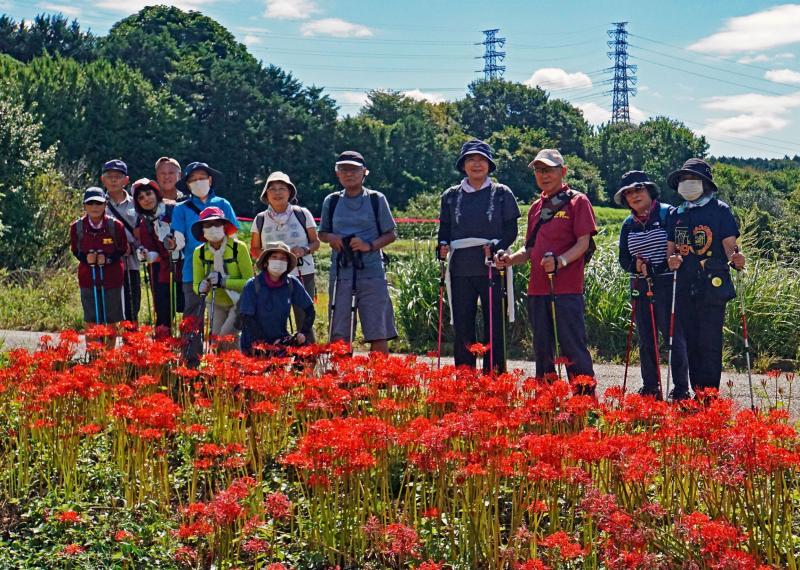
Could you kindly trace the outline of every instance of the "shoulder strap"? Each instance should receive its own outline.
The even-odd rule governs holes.
[[[544,206],[540,212],[539,218],[530,236],[525,244],[525,248],[528,249],[532,248],[535,242],[536,237],[542,225],[549,222],[554,218],[556,213],[566,207],[570,203],[571,199],[575,196],[575,192],[570,189],[559,193],[555,196],[562,194],[566,194],[567,199],[561,201],[556,208],[552,209],[553,210],[548,209],[549,213],[546,218],[543,215],[545,210]]]
[[[257,230],[259,234],[262,232],[265,220],[265,214],[266,213],[262,212],[258,214],[257,213],[255,220],[254,220],[256,227]]]
[[[261,284],[261,275],[259,274],[254,277],[254,288],[256,296],[260,295],[262,285]]]
[[[300,206],[296,205],[291,205],[294,215],[298,221],[301,225],[306,235],[307,240],[310,244],[311,239],[308,231],[307,224],[307,217]]]
[[[659,218],[662,226],[666,226],[666,220],[669,213],[670,208],[668,205],[664,204],[660,204]]]
[[[116,244],[116,238],[117,240],[116,231],[116,224],[114,223],[114,219],[113,219],[109,217],[107,219],[107,225],[109,233]]]
[[[83,252],[81,248],[82,244],[82,240],[84,233],[84,225],[83,218],[79,218],[76,223],[76,227],[77,249],[79,254],[82,254]]]
[[[191,209],[199,216],[201,212],[197,205],[192,202],[190,198],[189,198],[182,202],[183,203],[185,204]]]
[[[331,230],[333,233],[334,229],[333,225],[334,213],[339,200],[345,191],[332,194],[330,199],[329,206],[329,211],[328,209],[329,214]]]
[[[383,234],[382,229],[380,223],[379,211],[380,207],[379,195],[375,192],[370,192],[370,199],[373,212],[378,233],[378,237]]]
[[[134,229],[126,219],[120,213],[112,203],[110,200],[107,200],[107,205],[114,215],[124,226],[127,230],[129,232],[133,235]]]

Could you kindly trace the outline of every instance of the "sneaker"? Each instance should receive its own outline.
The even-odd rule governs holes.
[[[642,387],[637,392],[640,396],[645,397],[652,397],[657,400],[661,400],[662,398],[661,392],[657,388],[653,389],[652,388]]]
[[[690,399],[690,395],[688,391],[676,389],[673,389],[669,395],[669,399],[673,401],[681,401]]]

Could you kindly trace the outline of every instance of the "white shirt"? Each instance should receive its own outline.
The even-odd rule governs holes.
[[[263,223],[260,233],[262,248],[269,242],[282,241],[290,247],[309,247],[309,240],[305,229],[298,219],[290,205],[285,212],[279,214],[274,212],[269,208],[257,215],[252,224],[251,233],[258,233],[259,222],[263,219]],[[307,275],[315,272],[315,267],[313,255],[309,253],[301,258],[302,262],[293,274]],[[316,228],[316,224],[312,215],[308,209],[300,207],[306,221],[306,228]]]

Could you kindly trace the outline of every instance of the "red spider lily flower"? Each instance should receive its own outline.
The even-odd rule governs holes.
[[[487,353],[490,349],[491,344],[474,343],[468,346],[468,350],[475,356],[482,356]]]
[[[270,401],[265,400],[255,403],[250,406],[250,412],[253,414],[260,414],[273,415],[278,412],[278,406],[274,403]]]
[[[397,523],[386,525],[384,532],[384,537],[385,545],[382,550],[383,555],[397,558],[414,557],[418,557],[421,544],[417,533],[413,528]]]
[[[569,536],[563,531],[558,531],[546,537],[539,541],[539,545],[544,548],[550,548],[558,550],[561,558],[565,560],[570,560],[578,557],[584,554],[584,550],[579,543],[571,541]]]
[[[420,564],[417,568],[417,570],[443,570],[444,566],[444,562],[436,562],[428,560],[430,561],[425,561]]]
[[[247,461],[241,457],[228,457],[221,463],[222,469],[239,469],[244,467],[247,465]]]
[[[214,464],[213,460],[209,459],[198,459],[194,461],[193,465],[196,470],[201,471],[207,470],[212,468]]]
[[[158,385],[158,379],[151,375],[142,375],[133,382],[133,386],[137,388],[143,388],[149,386]]]
[[[536,500],[530,504],[527,508],[528,512],[535,513],[541,513],[548,512],[549,508],[546,503],[540,500]]]
[[[217,457],[224,456],[226,453],[225,448],[216,444],[212,443],[205,443],[197,447],[197,455],[200,457]]]
[[[569,358],[564,356],[561,356],[555,359],[554,360],[554,365],[558,366],[561,365],[566,367],[570,367],[573,363],[572,362]]]
[[[59,514],[58,519],[59,522],[67,524],[79,524],[83,521],[80,516],[77,512],[70,510],[63,512]]]
[[[208,432],[208,428],[201,424],[191,424],[184,427],[183,432],[191,436],[200,436],[204,435]]]
[[[435,507],[429,507],[422,512],[421,516],[424,518],[428,518],[435,519],[439,518],[440,514],[441,514],[439,509]]]
[[[102,427],[100,425],[92,423],[93,424],[87,424],[78,428],[79,432],[84,435],[96,435],[102,431]]]
[[[134,539],[134,535],[126,530],[118,530],[114,535],[114,540],[117,542],[125,542]]]
[[[284,564],[280,563],[272,563],[267,566],[265,570],[288,570],[288,569]]]
[[[193,503],[189,505],[183,509],[183,516],[187,517],[191,519],[197,517],[202,517],[207,516],[209,512],[207,503]]]
[[[550,567],[545,564],[545,563],[538,559],[531,559],[521,563],[517,563],[514,567],[515,570],[550,570]]]
[[[209,523],[204,520],[199,520],[192,523],[181,525],[177,532],[177,536],[182,540],[186,540],[192,538],[202,538],[213,533],[213,528]]]
[[[62,549],[60,554],[66,557],[70,557],[78,555],[86,551],[85,548],[76,543],[72,543],[67,545]]]
[[[275,520],[289,520],[292,516],[292,503],[285,494],[279,492],[275,492],[270,494],[265,498],[264,505],[266,513]]]
[[[242,546],[242,550],[247,553],[252,555],[264,553],[268,553],[270,551],[271,547],[270,543],[265,540],[257,538],[250,538],[244,542]]]
[[[189,567],[195,567],[197,562],[197,552],[195,549],[188,546],[180,546],[175,553],[174,558],[177,563]]]

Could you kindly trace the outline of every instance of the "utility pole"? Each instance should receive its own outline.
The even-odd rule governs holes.
[[[491,80],[501,78],[506,67],[497,63],[504,60],[506,52],[502,51],[497,51],[497,47],[503,48],[507,38],[501,38],[496,35],[500,29],[490,29],[481,31],[485,36],[485,40],[474,45],[483,45],[485,49],[483,56],[477,56],[476,59],[484,59],[484,69],[477,72],[483,72],[485,80]]]
[[[612,68],[606,68],[606,72],[614,73],[612,79],[605,81],[604,83],[613,85],[612,90],[605,93],[612,95],[612,106],[611,123],[619,122],[630,123],[629,96],[635,96],[637,92],[635,85],[637,81],[636,74],[637,66],[628,64],[628,48],[629,44],[627,39],[628,33],[626,29],[627,22],[615,22],[612,29],[608,30],[608,34],[612,39],[606,43],[613,50],[606,53],[615,62]]]

